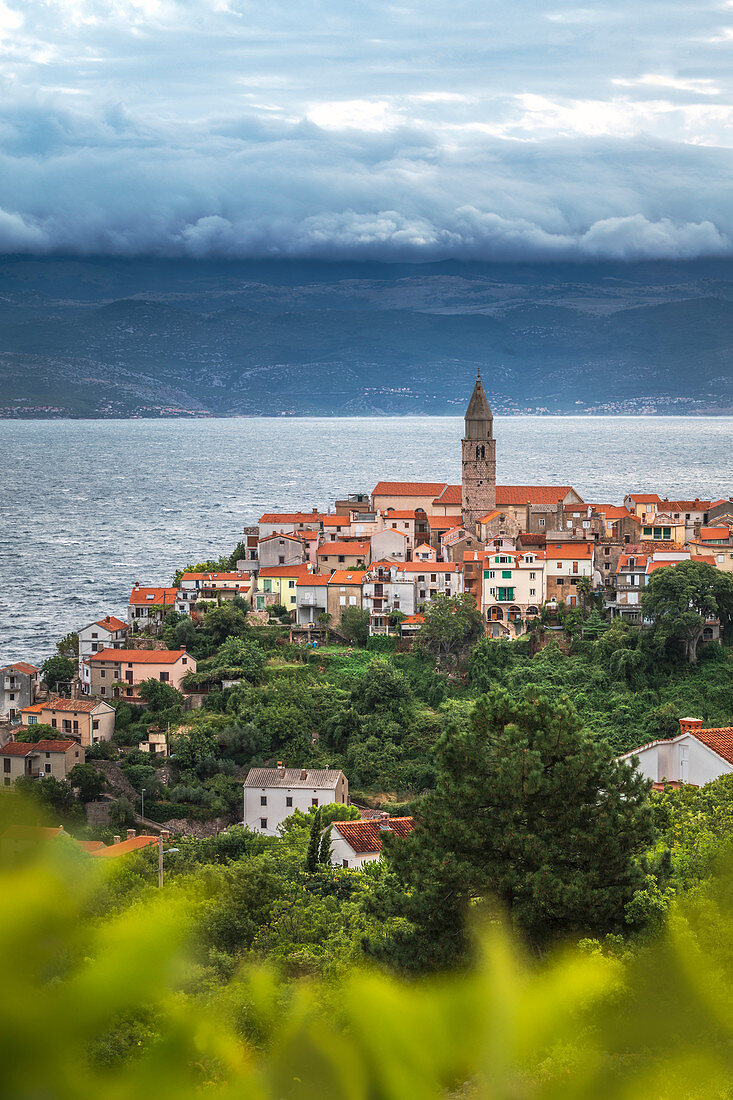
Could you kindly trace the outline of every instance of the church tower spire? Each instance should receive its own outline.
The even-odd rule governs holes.
[[[479,370],[465,416],[465,429],[462,444],[462,509],[464,524],[475,533],[478,519],[496,507],[496,444],[493,435],[493,416],[481,382]]]

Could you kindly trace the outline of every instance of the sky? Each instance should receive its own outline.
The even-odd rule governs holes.
[[[208,257],[296,257],[385,260],[640,260],[730,256],[733,252],[733,1],[611,0],[581,4],[551,0],[425,0],[391,3],[351,0],[0,0],[0,253]]]

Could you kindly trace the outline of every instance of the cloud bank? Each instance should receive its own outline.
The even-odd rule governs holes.
[[[733,254],[733,66],[733,5],[692,5],[679,0],[616,1],[610,11],[545,0],[497,0],[487,15],[474,3],[337,4],[335,0],[261,5],[228,0],[0,0],[0,251],[7,253],[388,259],[677,259]]]

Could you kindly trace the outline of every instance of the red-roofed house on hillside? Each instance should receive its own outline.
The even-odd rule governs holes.
[[[383,840],[386,833],[392,834],[404,840],[413,830],[414,824],[412,817],[392,818],[384,812],[378,819],[334,822],[331,827],[331,861],[333,866],[346,869],[359,869],[366,863],[378,859],[381,855]]]
[[[82,685],[82,690],[85,694],[89,694],[89,667],[86,659],[93,653],[106,648],[121,648],[125,646],[129,628],[127,623],[114,616],[108,615],[106,617],[89,624],[78,631],[79,645],[78,663],[79,675]]]
[[[318,616],[327,614],[328,608],[328,585],[331,573],[327,572],[322,574],[312,573],[300,577],[296,583],[296,624],[318,626]]]
[[[35,743],[11,741],[0,747],[0,773],[3,787],[10,787],[18,778],[41,778],[50,776],[60,781],[65,780],[73,767],[79,763],[84,763],[85,755],[84,747],[74,740],[56,740],[44,739]]]
[[[130,703],[142,702],[138,693],[139,686],[142,682],[152,678],[182,691],[182,682],[187,673],[196,671],[197,661],[185,649],[167,650],[118,650],[108,649],[92,655],[89,661],[91,669],[91,693],[107,699],[123,698]]]
[[[725,774],[733,773],[733,726],[713,728],[704,728],[702,718],[681,718],[680,723],[680,734],[671,739],[653,741],[629,752],[618,758],[629,762],[637,761],[640,772],[654,783],[687,783],[697,786],[702,786]]]
[[[168,613],[175,608],[178,591],[177,587],[157,587],[141,586],[138,581],[134,586],[128,602],[128,624],[132,627],[134,634],[143,629],[159,627]]]
[[[31,729],[36,725],[49,725],[65,738],[73,738],[85,748],[95,743],[112,740],[115,724],[115,712],[113,707],[101,700],[88,698],[67,699],[63,698],[52,698],[44,702],[22,709],[20,718],[23,726]]]
[[[310,512],[270,513],[263,514],[259,520],[259,535],[260,539],[276,533],[295,533],[306,530],[321,531],[323,526],[323,516],[316,508]]]
[[[335,627],[339,624],[344,610],[348,607],[357,608],[362,608],[362,584],[365,572],[361,570],[336,570],[331,575],[327,588],[328,602],[327,610],[331,617],[331,622]]]
[[[266,568],[281,565],[295,565],[304,563],[308,558],[308,551],[304,539],[296,532],[283,532],[262,537],[259,542],[258,551],[260,567]],[[318,536],[317,532],[309,531],[308,534]]]
[[[35,703],[37,694],[40,671],[36,666],[21,661],[0,668],[0,719],[5,719],[12,723],[19,721],[22,708]]]

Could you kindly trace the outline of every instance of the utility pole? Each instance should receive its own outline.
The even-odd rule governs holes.
[[[162,834],[159,834],[158,843],[158,887],[162,889],[163,883],[163,839]]]

